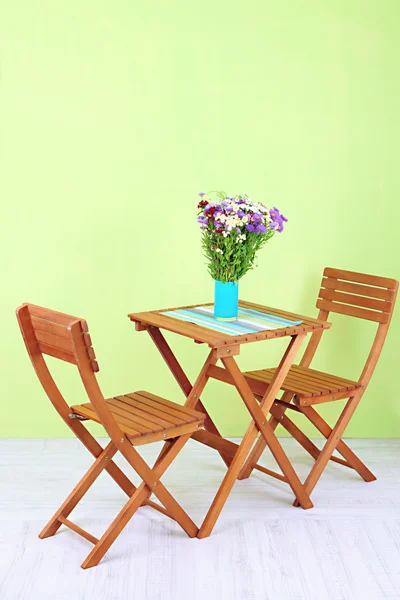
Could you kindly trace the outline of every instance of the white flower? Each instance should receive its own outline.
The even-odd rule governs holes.
[[[218,248],[214,251],[217,253],[223,254],[223,250],[222,250]]]

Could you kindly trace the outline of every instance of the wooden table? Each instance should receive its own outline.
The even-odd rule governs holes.
[[[300,505],[305,509],[313,506],[311,501],[269,423],[267,417],[286,376],[306,335],[318,332],[318,337],[331,326],[328,322],[240,300],[239,306],[251,309],[295,321],[302,320],[301,325],[233,336],[162,314],[167,309],[129,314],[130,321],[135,322],[136,330],[148,332],[181,388],[186,397],[185,405],[201,410],[206,414],[205,429],[194,433],[192,438],[217,450],[228,467],[226,474],[198,533],[199,539],[209,536],[236,480],[259,433],[263,436],[283,474],[276,473],[260,466],[264,472],[285,482],[290,485]],[[222,437],[215,424],[202,403],[200,397],[210,377],[234,385],[251,415],[251,421],[240,445],[236,444]],[[257,382],[246,377],[241,371],[234,357],[240,354],[240,345],[288,336],[289,342],[274,376],[265,393],[265,385],[258,389]],[[211,349],[194,384],[192,385],[164,337],[161,330],[169,331],[189,338],[198,343],[207,344]],[[215,366],[219,359],[224,367]]]

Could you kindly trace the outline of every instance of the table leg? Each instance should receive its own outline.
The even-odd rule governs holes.
[[[227,472],[204,520],[197,537],[204,538],[209,536],[227,499],[250,450],[258,434],[259,429],[254,420],[250,424],[242,441],[232,460]],[[295,358],[304,338],[304,334],[300,334],[292,338],[261,402],[260,406],[263,412],[264,417],[268,413],[283,382]],[[244,379],[244,384],[248,387],[248,391],[256,403],[255,398],[248,385]],[[242,395],[236,381],[234,381],[240,395]],[[228,366],[233,359],[228,359]],[[234,374],[235,378],[237,374],[235,370]]]
[[[150,326],[146,328],[149,334],[186,397],[190,404],[198,410],[206,415],[205,424],[205,429],[210,432],[222,438],[220,433],[205,407],[200,400],[200,396],[209,378],[205,376],[204,366],[195,384],[196,388],[195,391],[184,371],[159,328]],[[232,458],[220,452],[221,457],[227,466],[230,465]],[[215,364],[217,359],[212,358],[212,353],[211,351],[206,361],[207,367],[211,364]],[[196,401],[193,405],[193,397],[196,396]],[[202,378],[200,382],[200,375]]]

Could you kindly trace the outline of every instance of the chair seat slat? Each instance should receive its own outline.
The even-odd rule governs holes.
[[[291,368],[282,385],[282,390],[291,392],[302,397],[316,397],[324,394],[328,394],[351,391],[359,387],[357,382],[352,381],[319,371],[298,366],[294,364]],[[263,370],[246,372],[246,375],[251,378],[263,381],[268,385],[273,378],[276,368]]]
[[[204,414],[187,407],[181,406],[148,392],[141,391],[122,396],[108,399],[105,401],[122,431],[133,438],[141,436],[154,435],[166,433],[170,438],[177,427],[190,426],[195,430],[197,424],[202,424],[205,418]],[[75,405],[71,407],[74,413],[87,417],[97,422],[101,423],[93,405],[89,402],[81,405]],[[132,405],[124,402],[119,398],[125,398],[137,400],[139,398],[145,398],[153,403],[150,407],[153,412],[147,413],[146,404],[138,402],[139,409]],[[163,412],[165,408],[171,410],[173,405],[178,408],[174,411],[181,416],[175,418],[175,423],[170,422],[164,418],[165,413]],[[159,407],[157,414],[159,418],[155,420],[153,405],[155,404]],[[147,394],[152,398],[147,398],[142,394]]]

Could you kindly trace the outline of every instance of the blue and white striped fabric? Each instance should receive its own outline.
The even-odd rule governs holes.
[[[295,326],[301,324],[301,320],[295,321],[247,308],[239,307],[239,312],[237,320],[233,321],[220,321],[214,318],[213,313],[214,305],[208,305],[162,312],[162,314],[178,319],[189,322],[233,336]]]

